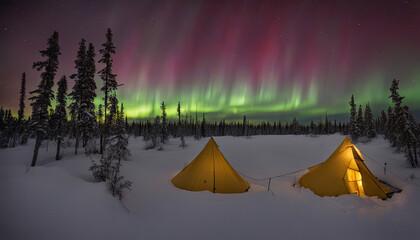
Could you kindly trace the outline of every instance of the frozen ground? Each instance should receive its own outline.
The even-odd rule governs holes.
[[[141,138],[130,140],[131,160],[123,163],[123,172],[127,179],[133,182],[132,191],[128,192],[123,202],[130,211],[126,211],[118,200],[109,194],[104,183],[95,182],[87,168],[91,165],[91,158],[81,154],[74,156],[72,147],[66,148],[62,161],[53,161],[55,154],[55,144],[50,142],[48,152],[45,144],[41,147],[38,165],[28,171],[33,151],[33,142],[26,146],[0,150],[0,239],[354,239],[416,239],[420,234],[420,170],[407,168],[404,164],[403,155],[395,153],[381,137],[370,143],[357,145],[365,158],[366,165],[378,177],[404,190],[385,201],[374,198],[346,195],[338,197],[318,197],[309,190],[292,186],[303,172],[285,177],[274,179],[271,184],[271,191],[267,191],[268,181],[258,181],[245,177],[264,178],[306,168],[325,161],[345,137],[340,135],[313,137],[303,136],[255,136],[250,139],[233,137],[214,137],[222,152],[231,164],[251,185],[249,192],[238,194],[215,194],[208,192],[191,192],[178,189],[171,184],[170,179],[198,154],[207,142],[208,138],[197,141],[187,138],[188,147],[184,149],[179,148],[179,139],[171,139],[164,151],[144,150],[144,143]],[[388,173],[383,175],[383,162],[388,162]],[[99,159],[97,154],[93,159]]]

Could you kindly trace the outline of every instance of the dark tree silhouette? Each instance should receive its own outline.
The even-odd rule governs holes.
[[[21,85],[20,94],[19,102],[18,119],[18,120],[19,125],[24,118],[25,101],[26,87],[26,74],[24,73],[22,73]]]
[[[102,154],[105,146],[106,146],[106,141],[107,129],[109,129],[107,114],[109,97],[113,91],[117,90],[118,86],[116,79],[116,75],[112,73],[113,61],[112,55],[115,54],[115,47],[112,41],[113,35],[109,27],[106,34],[106,42],[102,45],[102,49],[98,50],[102,56],[99,62],[105,64],[104,68],[98,72],[100,76],[103,81],[103,86],[100,90],[104,92],[104,114],[105,118],[104,123],[105,127],[104,128],[104,132],[100,133],[101,137],[105,140],[102,140],[103,144],[100,149],[100,153]]]
[[[368,102],[365,108],[365,134],[369,139],[374,138],[376,137],[376,133],[374,125],[374,122],[371,109],[369,104]]]
[[[48,124],[48,116],[49,112],[48,110],[51,105],[51,100],[55,97],[52,88],[54,84],[54,80],[58,67],[59,62],[57,57],[61,55],[58,41],[59,37],[58,32],[54,32],[47,42],[48,46],[46,50],[40,50],[41,56],[48,58],[44,61],[40,61],[33,64],[33,68],[39,71],[44,70],[41,74],[41,81],[35,91],[29,92],[34,96],[30,97],[32,109],[32,126],[36,135],[36,139],[33,158],[32,160],[31,167],[35,166],[37,159],[39,148],[47,132]]]
[[[160,135],[161,135],[161,143],[165,143],[168,140],[169,136],[167,126],[168,128],[168,124],[166,110],[166,106],[163,100],[161,104],[162,115],[161,120],[162,120],[161,127],[161,131],[162,131]]]
[[[56,160],[60,160],[61,158],[60,152],[61,144],[62,141],[64,136],[64,128],[67,121],[67,114],[66,110],[67,102],[67,79],[65,75],[64,74],[58,83],[57,103],[55,111],[56,119],[55,123],[56,127],[57,144],[56,159]]]
[[[177,109],[178,119],[178,133],[180,137],[181,141],[181,145],[184,149],[186,146],[184,136],[184,127],[181,121],[181,106],[179,101],[178,103]]]

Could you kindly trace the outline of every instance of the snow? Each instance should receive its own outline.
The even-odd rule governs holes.
[[[37,166],[30,169],[34,141],[30,141],[28,145],[0,150],[0,239],[302,239],[307,238],[340,239],[413,239],[420,234],[418,223],[420,212],[420,170],[407,167],[402,153],[395,153],[381,136],[368,143],[356,145],[362,153],[366,164],[375,176],[404,190],[385,201],[371,197],[362,198],[354,195],[345,195],[338,197],[319,197],[307,189],[292,186],[305,171],[272,180],[270,190],[267,192],[268,180],[256,181],[244,175],[258,179],[279,175],[313,166],[327,159],[345,137],[338,135],[313,137],[305,136],[254,136],[250,139],[235,137],[214,137],[222,152],[230,163],[252,186],[248,192],[240,194],[215,194],[208,192],[189,192],[174,187],[169,181],[200,152],[207,142],[208,137],[195,142],[192,138],[186,138],[187,148],[181,149],[179,139],[170,139],[164,151],[144,150],[145,143],[139,138],[130,138],[130,161],[123,161],[122,174],[133,183],[132,190],[127,192],[123,201],[129,212],[125,210],[117,198],[110,195],[104,183],[96,182],[88,170],[92,160],[99,160],[99,155],[86,156],[82,154],[74,156],[74,149],[68,146],[64,149],[63,160],[55,161],[55,143],[50,142],[47,152],[46,141],[40,150]],[[383,162],[387,162],[387,174],[383,172]]]

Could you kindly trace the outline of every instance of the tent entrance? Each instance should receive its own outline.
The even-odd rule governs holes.
[[[362,181],[362,177],[360,171],[354,169],[348,168],[346,172],[345,179],[346,185],[349,191],[349,193],[354,194],[356,194],[363,197],[365,195],[364,192]]]

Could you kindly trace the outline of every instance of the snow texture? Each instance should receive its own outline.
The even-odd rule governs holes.
[[[222,153],[243,178],[251,184],[250,191],[240,194],[214,194],[210,192],[191,192],[175,188],[169,181],[202,150],[209,138],[202,138],[200,142],[186,137],[187,148],[179,148],[179,139],[169,139],[164,151],[144,150],[145,144],[141,138],[130,138],[130,150],[132,154],[123,164],[121,174],[133,182],[132,191],[127,191],[123,201],[129,212],[125,210],[119,200],[110,194],[105,183],[95,181],[88,170],[92,159],[99,160],[100,155],[73,155],[73,147],[63,148],[63,159],[54,162],[55,151],[52,142],[48,151],[44,142],[40,149],[37,167],[30,168],[34,141],[29,141],[29,145],[0,150],[0,239],[353,239],[416,239],[420,234],[418,223],[420,216],[420,170],[408,168],[403,153],[394,153],[382,136],[368,143],[357,145],[365,159],[366,164],[375,176],[404,190],[385,201],[375,198],[346,195],[338,197],[320,197],[313,194],[310,190],[293,186],[304,171],[284,177],[273,179],[270,187],[271,191],[267,191],[268,181],[256,181],[246,176],[260,179],[310,167],[326,160],[345,137],[337,135],[312,137],[306,136],[254,136],[250,138],[228,137],[215,137]],[[384,174],[383,164],[387,162],[387,173]]]

